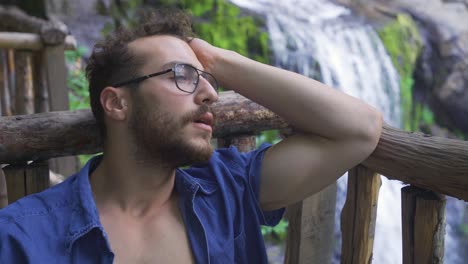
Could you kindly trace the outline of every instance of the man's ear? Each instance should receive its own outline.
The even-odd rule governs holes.
[[[128,106],[127,101],[125,97],[126,95],[123,90],[113,87],[105,87],[102,91],[100,97],[100,101],[105,115],[112,119],[120,121],[125,120],[127,117]]]

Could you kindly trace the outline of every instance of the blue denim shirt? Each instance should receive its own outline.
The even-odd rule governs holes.
[[[275,225],[281,219],[284,209],[268,212],[261,211],[258,201],[260,168],[264,152],[270,146],[264,145],[251,153],[239,153],[235,147],[215,151],[209,163],[193,166],[185,170],[177,169],[176,174],[175,187],[180,196],[179,205],[186,228],[194,257],[198,263],[268,263],[261,233],[260,225]],[[21,199],[0,211],[0,263],[113,263],[114,256],[105,231],[100,221],[90,186],[89,175],[97,166],[102,157],[98,156],[89,161],[80,172],[70,177],[62,183],[39,193]]]

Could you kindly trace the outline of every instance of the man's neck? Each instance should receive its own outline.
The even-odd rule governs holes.
[[[146,162],[139,162],[126,156],[124,157],[110,153],[106,153],[101,162],[94,172],[90,176],[90,182],[96,204],[100,214],[108,212],[121,213],[139,218],[156,213],[169,202],[174,199],[175,169],[158,163],[149,164]]]

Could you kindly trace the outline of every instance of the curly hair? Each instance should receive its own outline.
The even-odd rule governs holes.
[[[185,41],[189,41],[193,36],[191,17],[186,12],[176,9],[160,9],[152,12],[143,17],[136,27],[131,29],[129,28],[121,27],[101,41],[96,43],[93,50],[86,68],[86,73],[89,83],[90,105],[103,139],[106,137],[106,127],[104,121],[104,115],[102,106],[100,102],[100,94],[104,88],[124,80],[136,77],[140,68],[145,61],[142,57],[132,53],[128,46],[129,43],[139,38],[156,35],[171,35],[179,38]]]

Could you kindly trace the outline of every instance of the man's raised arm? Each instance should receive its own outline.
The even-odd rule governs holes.
[[[263,210],[271,210],[280,208],[303,199],[324,188],[338,179],[342,174],[368,157],[374,150],[379,140],[382,127],[382,116],[377,110],[364,102],[314,80],[298,74],[253,61],[234,52],[217,48],[200,39],[195,39],[189,43],[206,70],[213,73],[222,86],[233,90],[266,107],[281,116],[301,133],[286,139],[268,150],[262,164],[260,195],[260,202]]]

